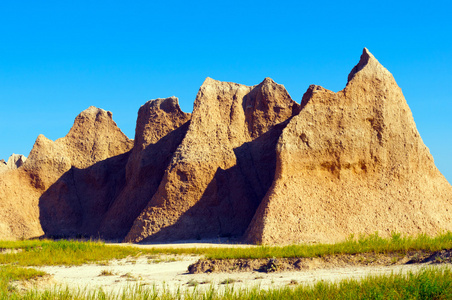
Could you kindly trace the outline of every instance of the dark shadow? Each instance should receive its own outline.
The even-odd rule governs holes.
[[[69,237],[73,238],[92,237],[99,238],[98,229],[101,221],[111,204],[125,185],[125,168],[130,152],[121,155],[109,158],[84,169],[80,169],[73,167],[65,173],[51,186],[42,195],[39,200],[40,217],[41,225],[46,236],[54,238]]]
[[[174,153],[187,132],[190,121],[187,122],[160,139],[156,143],[148,145],[144,150],[132,156],[127,166],[128,172],[126,185],[117,198],[112,202],[111,206],[102,221],[99,231],[102,236],[107,239],[123,239],[129,231],[135,220],[145,208],[157,190],[166,169],[169,164]]]
[[[288,123],[290,119],[284,122],[274,126],[270,130],[254,140],[234,149],[237,161],[234,167],[224,170],[219,168],[199,201],[181,216],[175,224],[164,228],[143,241],[143,243],[167,242],[179,240],[197,240],[225,238],[230,239],[233,243],[238,242],[250,223],[259,205],[273,182],[276,166],[276,144],[283,130]]]
[[[133,150],[118,156],[112,157],[97,163],[85,169],[72,168],[61,176],[39,199],[40,221],[46,237],[59,238],[94,238],[122,240],[129,230],[134,221],[146,206],[156,191],[173,154],[184,137],[189,125],[188,122],[169,133],[154,144],[150,144],[136,156],[137,162],[137,168],[131,172],[130,178],[126,178],[126,171]]]

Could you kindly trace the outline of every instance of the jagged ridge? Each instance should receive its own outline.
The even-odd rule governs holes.
[[[451,208],[452,188],[436,168],[428,150],[422,142],[403,94],[392,76],[366,48],[359,62],[350,72],[345,90],[335,93],[312,84],[304,95],[300,105],[291,99],[284,87],[267,78],[257,86],[246,86],[207,78],[198,92],[192,114],[182,113],[176,97],[148,101],[139,109],[134,142],[128,139],[117,127],[110,112],[91,107],[80,114],[68,134],[54,142],[39,136],[25,164],[17,169],[0,174],[0,238],[25,238],[39,236],[91,236],[135,242],[146,242],[219,237],[243,237],[248,242],[272,244],[314,241],[329,242],[346,238],[351,234],[379,232],[384,235],[394,231],[406,233],[425,232],[431,234],[452,228],[448,212]]]

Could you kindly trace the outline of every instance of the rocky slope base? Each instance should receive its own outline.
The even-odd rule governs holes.
[[[132,242],[146,242],[231,237],[254,243],[277,244],[339,241],[353,234],[378,232],[385,236],[394,231],[410,234],[424,232],[430,234],[452,229],[452,187],[436,168],[431,155],[420,137],[408,106],[392,75],[378,62],[368,50],[364,49],[361,59],[351,72],[345,89],[335,93],[318,86],[310,86],[299,104],[292,100],[285,88],[268,78],[256,86],[246,86],[207,78],[198,92],[192,114],[182,112],[175,97],[146,102],[139,110],[134,141],[128,139],[115,124],[110,112],[91,107],[80,114],[68,134],[54,142],[39,136],[26,162],[18,168],[5,170],[5,163],[0,163],[0,239],[32,238],[44,235],[52,237],[95,237]]]

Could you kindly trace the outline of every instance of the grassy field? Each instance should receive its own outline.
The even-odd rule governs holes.
[[[57,289],[42,291],[33,290],[22,294],[11,291],[0,291],[0,299],[120,299],[124,300],[131,299],[251,299],[452,299],[452,270],[445,267],[439,270],[425,269],[417,273],[399,274],[394,274],[387,276],[371,276],[359,281],[355,280],[346,280],[335,283],[320,282],[312,286],[299,285],[295,287],[289,287],[266,290],[256,289],[234,289],[232,285],[222,292],[212,287],[206,291],[174,292],[163,291],[137,285],[131,287],[118,294],[106,293],[100,289],[92,291],[81,290]]]
[[[130,246],[110,246],[98,241],[72,241],[62,240],[58,241],[42,240],[18,241],[0,241],[0,275],[0,299],[7,299],[116,299],[169,299],[180,297],[187,299],[297,299],[302,296],[308,299],[359,299],[363,298],[378,299],[441,299],[452,298],[452,274],[449,268],[440,271],[428,270],[416,274],[369,278],[363,281],[345,281],[338,284],[320,283],[313,287],[300,286],[295,288],[277,289],[269,291],[245,290],[235,291],[230,289],[223,295],[216,290],[190,295],[167,295],[154,290],[137,287],[126,291],[127,295],[107,295],[101,291],[82,291],[56,290],[44,292],[31,291],[27,294],[18,294],[10,283],[17,280],[28,280],[45,275],[35,269],[23,267],[50,265],[79,265],[87,263],[100,263],[115,259],[145,255],[172,254],[189,254],[202,255],[208,259],[307,257],[317,257],[335,254],[352,254],[369,252],[380,253],[403,253],[420,250],[431,252],[452,248],[452,232],[447,232],[434,237],[423,235],[412,237],[394,234],[389,238],[382,238],[376,234],[368,236],[351,237],[345,242],[333,244],[296,245],[278,247],[266,246],[239,248],[193,248],[189,249],[157,248],[143,249]]]
[[[413,237],[394,234],[389,238],[383,238],[376,234],[368,236],[352,237],[343,242],[334,244],[324,244],[277,246],[263,246],[239,248],[228,247],[224,248],[185,248],[181,249],[169,248],[154,248],[146,249],[129,246],[110,246],[98,241],[86,241],[82,242],[62,240],[58,241],[43,240],[23,241],[0,241],[0,249],[14,249],[19,251],[0,255],[0,264],[12,264],[20,266],[65,265],[79,265],[87,263],[120,259],[130,256],[166,254],[189,254],[202,255],[208,259],[262,258],[317,257],[335,254],[352,254],[369,252],[380,253],[387,253],[392,252],[405,253],[416,250],[435,251],[452,248],[452,232],[447,232],[434,237],[420,235]]]

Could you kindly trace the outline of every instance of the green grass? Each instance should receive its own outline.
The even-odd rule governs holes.
[[[376,234],[356,238],[351,237],[346,241],[334,244],[295,245],[283,246],[262,246],[239,248],[230,247],[224,248],[184,248],[180,249],[160,248],[143,249],[130,246],[108,246],[101,242],[95,241],[87,241],[83,242],[62,240],[58,241],[43,240],[39,241],[30,241],[0,242],[0,249],[22,249],[22,251],[0,255],[0,264],[12,264],[22,266],[60,265],[80,265],[85,263],[102,262],[114,259],[120,259],[132,256],[163,254],[191,254],[202,255],[209,259],[230,259],[247,258],[252,259],[265,258],[318,257],[335,254],[352,254],[369,252],[378,253],[386,253],[395,252],[404,253],[417,250],[436,251],[452,248],[452,232],[447,232],[434,237],[423,234],[414,237],[395,234],[388,238],[383,238]]]
[[[229,259],[248,258],[252,259],[263,258],[319,257],[328,255],[339,254],[352,254],[373,252],[374,253],[394,253],[392,252],[405,253],[412,251],[422,250],[429,251],[436,251],[452,248],[452,232],[447,232],[434,237],[423,234],[414,237],[410,236],[403,236],[400,234],[394,234],[388,238],[383,238],[376,234],[366,236],[362,235],[357,238],[351,237],[343,242],[332,244],[297,245],[281,246],[263,246],[247,248],[205,249],[203,253],[207,259]]]
[[[189,254],[202,255],[208,259],[259,258],[317,257],[335,254],[352,254],[369,252],[378,253],[403,253],[422,250],[429,252],[452,248],[452,232],[446,232],[434,237],[421,234],[414,237],[395,234],[388,238],[383,238],[376,234],[367,236],[351,237],[344,242],[333,244],[298,245],[282,246],[262,246],[239,248],[185,248],[181,249],[163,248],[144,249],[130,246],[108,246],[99,241],[75,241],[61,240],[57,241],[43,240],[17,241],[0,241],[0,249],[16,249],[19,251],[0,253],[0,299],[160,299],[171,299],[175,298],[196,299],[296,299],[302,297],[308,299],[417,299],[443,299],[452,298],[452,274],[450,269],[424,271],[407,275],[394,275],[383,277],[372,277],[359,282],[351,280],[335,284],[319,283],[313,287],[298,286],[294,288],[273,289],[269,291],[255,290],[234,290],[228,288],[224,294],[212,289],[204,293],[181,294],[161,293],[151,288],[138,287],[128,290],[121,295],[106,294],[102,290],[94,291],[71,291],[61,289],[43,292],[31,291],[25,294],[18,294],[10,283],[15,280],[29,280],[43,275],[45,273],[29,268],[23,268],[19,266],[66,265],[80,265],[85,263],[106,262],[113,259],[134,258],[143,255],[172,254]]]
[[[8,265],[0,266],[0,294],[8,294],[14,290],[10,283],[13,281],[24,280],[28,280],[37,278],[45,275],[47,273],[30,268],[26,268],[18,267]]]
[[[440,269],[425,269],[415,273],[401,274],[394,274],[383,276],[372,276],[359,280],[345,280],[337,283],[321,282],[311,286],[307,285],[298,285],[294,287],[275,288],[268,290],[263,290],[258,288],[238,289],[229,285],[223,290],[211,287],[206,290],[200,290],[196,288],[192,291],[180,292],[182,291],[170,292],[166,290],[159,290],[154,287],[146,287],[139,285],[133,285],[119,293],[107,293],[100,289],[92,291],[86,290],[70,290],[66,288],[58,288],[41,292],[34,290],[21,294],[14,292],[0,294],[0,299],[124,299],[214,299],[276,299],[452,299],[452,273],[450,268],[442,268]]]
[[[44,240],[40,241],[0,242],[0,248],[14,248],[23,250],[16,253],[8,253],[0,255],[0,264],[11,264],[23,266],[61,265],[79,265],[87,263],[105,261],[125,258],[131,256],[137,256],[150,251],[138,249],[134,247],[112,246],[108,246],[101,242],[87,241],[82,242],[63,240],[57,241]]]

